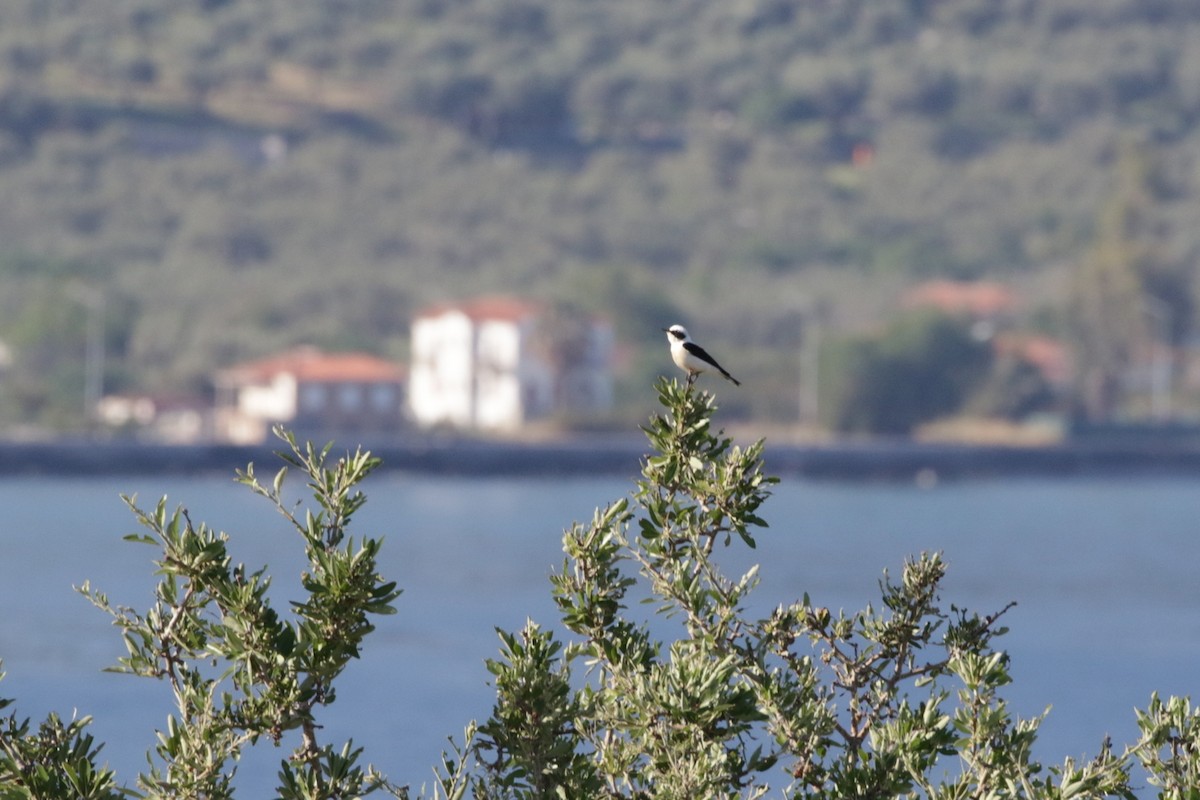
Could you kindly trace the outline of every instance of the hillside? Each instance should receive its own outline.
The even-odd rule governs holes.
[[[805,311],[819,306],[832,330],[855,328],[884,315],[898,288],[929,276],[998,276],[1026,289],[1039,324],[1059,327],[1071,271],[1094,249],[1101,211],[1116,191],[1119,153],[1132,142],[1147,156],[1143,227],[1156,253],[1155,290],[1173,309],[1175,328],[1190,328],[1199,229],[1200,7],[1190,0],[847,0],[647,3],[570,0],[187,0],[19,0],[0,7],[0,332],[19,357],[0,391],[0,421],[70,419],[82,380],[82,285],[105,287],[108,388],[200,389],[212,367],[300,341],[404,357],[409,315],[430,300],[496,290],[530,293],[610,312],[635,350],[664,347],[657,328],[678,317],[704,333],[762,389],[737,401],[746,413],[786,417],[795,388],[769,348],[794,345]],[[645,374],[666,364],[655,349],[629,367],[642,394]]]

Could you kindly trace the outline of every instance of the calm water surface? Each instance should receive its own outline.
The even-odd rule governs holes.
[[[992,480],[942,484],[930,490],[895,484],[846,484],[784,480],[763,510],[772,527],[760,534],[758,550],[736,554],[730,569],[763,564],[755,613],[809,593],[814,603],[854,610],[878,599],[878,580],[884,567],[897,574],[906,555],[941,549],[950,565],[942,600],[987,614],[1016,599],[1007,619],[1015,682],[1006,696],[1018,714],[1032,716],[1053,704],[1040,741],[1040,757],[1055,763],[1066,755],[1093,754],[1107,733],[1120,745],[1137,737],[1132,708],[1145,705],[1151,692],[1200,695],[1200,479],[1154,477],[1135,479]],[[546,576],[561,563],[561,529],[630,490],[631,480],[463,479],[384,473],[368,482],[368,502],[356,520],[357,533],[386,536],[381,569],[404,588],[397,615],[380,619],[360,661],[351,664],[325,719],[324,741],[339,743],[350,736],[396,782],[426,784],[448,736],[458,737],[470,718],[486,719],[494,699],[482,661],[499,651],[494,628],[519,629],[528,617],[549,626],[557,621]],[[149,508],[163,495],[232,537],[233,557],[254,568],[270,563],[277,604],[298,594],[299,541],[269,504],[223,477],[181,478],[132,476],[97,479],[23,478],[0,481],[0,657],[9,676],[0,684],[0,696],[17,698],[17,714],[41,719],[48,710],[94,715],[93,731],[122,780],[131,784],[171,707],[164,685],[99,671],[125,653],[115,628],[70,587],[87,580],[118,602],[145,609],[150,603],[152,548],[120,541],[138,528],[118,495],[133,493]],[[266,797],[283,751],[267,747],[247,758],[238,778],[245,797]]]

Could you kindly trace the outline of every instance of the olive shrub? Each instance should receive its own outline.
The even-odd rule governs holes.
[[[721,549],[753,546],[767,524],[758,512],[776,480],[763,474],[763,442],[742,448],[712,428],[713,396],[664,380],[657,387],[664,412],[644,427],[653,451],[631,497],[616,501],[564,534],[565,563],[551,580],[567,641],[532,622],[518,633],[502,632],[501,658],[488,662],[498,696],[490,719],[469,731],[442,783],[447,793],[470,791],[477,798],[625,797],[718,798],[777,796],[793,798],[1037,798],[1134,797],[1129,768],[1139,762],[1162,798],[1200,798],[1200,717],[1183,698],[1157,699],[1138,718],[1143,737],[1119,754],[1102,741],[1095,759],[1044,766],[1031,756],[1043,716],[1021,720],[1010,711],[1001,692],[1010,681],[1008,655],[997,646],[1007,606],[984,616],[940,601],[946,566],[936,552],[911,557],[896,580],[884,573],[880,602],[854,614],[833,612],[806,597],[781,604],[765,618],[750,618],[743,609],[757,582],[757,567],[737,576],[721,570]],[[654,638],[653,615],[678,621],[678,635],[667,644]]]
[[[1117,752],[1104,740],[1093,759],[1044,766],[1031,755],[1042,718],[1021,719],[1010,712],[1002,694],[1010,680],[1008,655],[998,647],[1005,607],[983,615],[941,601],[945,562],[935,552],[913,556],[895,578],[884,573],[879,602],[854,613],[834,612],[805,595],[757,619],[745,611],[759,568],[731,575],[721,565],[723,550],[754,546],[768,524],[758,513],[776,481],[763,473],[763,442],[740,448],[712,426],[715,402],[710,394],[664,379],[657,387],[662,408],[644,428],[652,448],[633,492],[564,532],[565,560],[550,582],[561,620],[549,628],[531,621],[519,632],[500,631],[501,653],[486,662],[497,696],[488,720],[470,723],[442,760],[431,790],[433,798],[901,798],[1136,798],[1131,769],[1140,767],[1158,798],[1200,800],[1200,714],[1185,697],[1153,698],[1137,715],[1141,738]],[[277,796],[283,800],[350,798],[380,792],[404,799],[410,792],[361,762],[361,748],[321,741],[320,710],[336,700],[336,683],[348,660],[359,656],[375,615],[392,613],[400,590],[376,571],[381,539],[349,537],[351,518],[366,500],[359,484],[380,462],[362,451],[337,460],[284,434],[286,467],[264,484],[249,467],[238,479],[275,506],[295,530],[309,562],[301,581],[304,594],[284,614],[270,602],[267,568],[250,572],[227,555],[227,537],[160,503],[148,511],[127,500],[147,534],[129,537],[157,548],[155,602],[146,612],[113,605],[104,594],[85,585],[80,592],[113,617],[128,650],[113,670],[168,682],[176,705],[134,786],[120,786],[87,730],[89,720],[0,718],[0,798],[232,798],[238,759],[245,749],[265,743],[290,749],[280,764]],[[283,485],[289,468],[304,475],[312,502],[307,509],[284,500]]]

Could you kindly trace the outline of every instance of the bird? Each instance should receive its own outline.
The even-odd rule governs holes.
[[[702,347],[691,340],[686,327],[675,323],[672,327],[662,329],[667,335],[671,350],[672,359],[680,368],[687,372],[687,382],[689,386],[693,384],[698,374],[713,368],[726,379],[738,386],[742,384],[728,372]]]

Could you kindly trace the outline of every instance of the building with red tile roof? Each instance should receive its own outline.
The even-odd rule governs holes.
[[[972,281],[932,280],[916,286],[904,295],[903,304],[907,307],[933,307],[950,314],[964,314],[976,319],[993,319],[1012,315],[1020,309],[1021,300],[1017,292],[1004,284],[992,281]]]
[[[218,371],[215,376],[216,402],[214,425],[218,440],[247,444],[264,442],[273,426],[281,423],[298,434],[313,437],[345,438],[365,435],[376,437],[397,433],[404,425],[404,391],[406,375],[402,365],[362,352],[328,353],[306,345],[272,356],[237,364]]]
[[[998,334],[992,342],[998,356],[1017,358],[1027,362],[1035,368],[1052,387],[1065,388],[1073,378],[1073,365],[1069,349],[1062,341],[1042,334],[1005,333]]]

